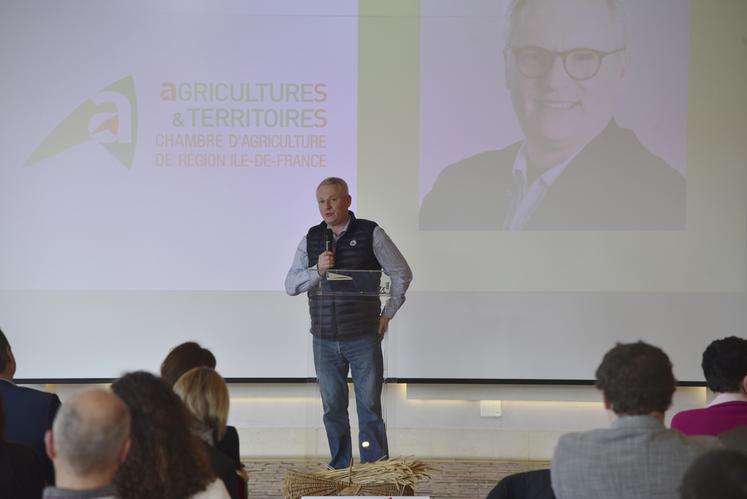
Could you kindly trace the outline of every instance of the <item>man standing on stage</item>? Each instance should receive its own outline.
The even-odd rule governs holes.
[[[359,448],[362,463],[388,458],[387,437],[381,409],[381,396],[383,381],[383,360],[380,342],[387,331],[389,322],[405,300],[405,293],[412,279],[412,273],[405,259],[385,232],[375,222],[356,218],[349,208],[352,202],[344,179],[330,177],[321,182],[316,191],[317,202],[323,221],[310,229],[297,248],[292,265],[285,280],[287,294],[295,296],[316,286],[329,269],[384,271],[391,278],[391,296],[383,310],[378,299],[324,300],[309,294],[309,302],[315,367],[322,399],[324,414],[323,418],[331,455],[330,467],[343,468],[351,464],[352,446],[347,407],[349,398],[347,382],[348,369],[352,376],[359,422]]]

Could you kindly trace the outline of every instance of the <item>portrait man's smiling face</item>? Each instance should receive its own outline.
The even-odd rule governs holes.
[[[579,148],[586,144],[604,128],[612,117],[617,97],[621,90],[627,67],[627,57],[621,23],[617,22],[606,0],[527,0],[515,14],[505,54],[506,63],[505,70],[506,82],[518,121],[528,141],[538,146],[557,146]]]

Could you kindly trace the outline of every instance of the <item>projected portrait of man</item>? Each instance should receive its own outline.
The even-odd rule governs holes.
[[[685,180],[678,172],[645,148],[632,131],[618,126],[613,115],[627,76],[630,60],[626,45],[625,15],[620,0],[513,0],[508,10],[506,42],[502,53],[505,65],[505,82],[516,118],[524,135],[523,139],[503,149],[483,152],[451,165],[442,171],[420,209],[420,228],[427,230],[627,230],[683,229],[685,222]]]

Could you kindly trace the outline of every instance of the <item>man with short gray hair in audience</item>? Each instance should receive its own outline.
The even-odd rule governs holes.
[[[126,406],[112,391],[98,388],[84,390],[76,394],[63,404],[56,417],[52,429],[45,435],[45,442],[48,455],[52,459],[56,474],[56,486],[45,488],[43,499],[70,499],[115,498],[115,490],[112,484],[113,478],[119,466],[125,459],[129,450],[131,417]]]
[[[701,453],[721,446],[714,437],[687,437],[664,426],[664,414],[670,406],[676,383],[669,358],[660,348],[640,342],[617,345],[606,354],[596,372],[596,386],[602,391],[605,408],[610,411],[612,422],[609,428],[573,433],[561,437],[556,447],[551,466],[551,479],[553,491],[558,499],[679,499],[678,489],[686,470]]]

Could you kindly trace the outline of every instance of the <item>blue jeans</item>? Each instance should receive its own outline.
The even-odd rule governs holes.
[[[346,340],[332,340],[313,337],[313,347],[315,368],[320,390],[324,413],[323,418],[331,455],[330,466],[337,469],[349,466],[352,458],[352,447],[348,411],[349,394],[347,380],[348,370],[350,369],[354,385],[356,405],[359,423],[359,446],[362,463],[375,461],[388,457],[388,447],[385,426],[382,418],[381,399],[383,380],[383,359],[379,335],[373,334]]]

